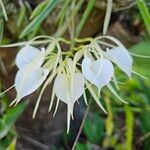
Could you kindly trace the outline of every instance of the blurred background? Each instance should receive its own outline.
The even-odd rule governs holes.
[[[48,114],[48,107],[51,96],[51,86],[47,87],[42,99],[36,118],[32,120],[32,114],[39,92],[38,91],[24,99],[15,107],[8,106],[15,97],[15,90],[11,90],[4,95],[0,96],[0,150],[68,150],[72,149],[81,150],[150,150],[150,84],[149,79],[144,79],[137,75],[133,75],[133,79],[127,79],[118,69],[116,74],[118,81],[120,81],[118,93],[124,99],[130,103],[127,105],[120,103],[114,95],[112,95],[108,89],[103,88],[102,97],[100,100],[108,111],[108,115],[104,114],[94,102],[87,90],[88,101],[91,101],[87,107],[84,103],[82,96],[79,101],[80,104],[75,104],[74,119],[71,123],[71,128],[69,134],[66,134],[66,105],[61,102],[55,117],[53,117],[53,110]],[[67,39],[91,37],[93,38],[102,34],[105,15],[107,4],[107,0],[43,0],[0,0],[0,41],[1,45],[9,44],[29,40],[38,35],[49,35],[57,37],[63,37]],[[110,22],[107,34],[118,38],[130,51],[141,55],[150,56],[150,0],[113,0],[112,10]],[[4,91],[8,88],[13,85],[14,79],[17,69],[15,65],[15,57],[20,47],[14,47],[12,48],[0,48],[0,92]],[[146,58],[134,57],[134,70],[146,77],[150,79],[150,59]],[[69,49],[65,44],[62,46],[65,51]]]

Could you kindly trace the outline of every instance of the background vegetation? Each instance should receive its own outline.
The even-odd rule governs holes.
[[[118,102],[116,97],[111,94],[107,89],[104,89],[101,101],[105,101],[105,106],[108,112],[107,116],[92,101],[86,109],[81,97],[80,105],[77,104],[74,112],[75,119],[72,123],[70,133],[66,135],[65,124],[66,120],[65,115],[66,108],[62,103],[55,118],[53,118],[51,113],[47,114],[47,105],[49,101],[51,88],[47,89],[45,94],[36,119],[32,120],[32,113],[36,97],[38,92],[30,96],[15,107],[8,106],[14,97],[14,91],[11,91],[7,94],[0,97],[0,150],[13,150],[17,149],[26,150],[42,149],[44,150],[71,149],[72,147],[78,150],[99,150],[104,149],[127,150],[150,150],[150,144],[150,81],[135,75],[131,80],[127,80],[117,69],[117,77],[125,82],[120,84],[118,93],[126,100],[129,101],[129,105],[124,105]],[[29,0],[20,0],[16,1],[8,0],[0,0],[0,41],[1,45],[13,43],[28,40],[38,35],[51,35],[57,37],[63,37],[70,39],[74,42],[74,38],[94,37],[102,34],[106,9],[108,8],[106,0],[47,0],[43,1],[37,0],[33,1]],[[150,56],[150,4],[149,0],[145,1],[141,0],[114,0],[113,2],[110,22],[107,34],[114,36],[123,42],[130,51],[141,55]],[[0,92],[5,90],[12,85],[16,68],[14,64],[14,59],[18,49],[16,48],[0,48]],[[146,57],[144,58],[134,57],[134,70],[147,77],[150,78],[150,60]],[[70,48],[65,45],[63,45],[65,51]],[[92,99],[89,95],[88,100]]]

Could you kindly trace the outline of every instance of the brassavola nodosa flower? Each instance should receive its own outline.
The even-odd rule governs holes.
[[[45,80],[49,72],[48,69],[45,69],[41,67],[44,61],[44,56],[45,50],[43,47],[42,51],[41,51],[34,47],[29,45],[27,45],[20,50],[16,57],[16,65],[17,65],[19,69],[16,75],[15,80],[15,88],[17,92],[17,94],[16,98],[14,102],[18,103],[21,99],[37,90],[42,84]]]
[[[73,116],[73,112],[74,104],[82,95],[84,91],[84,78],[82,74],[80,73],[75,73],[73,78],[72,81],[71,81],[70,77],[66,74],[61,74],[57,75],[57,76],[54,83],[54,89],[55,93],[58,98],[59,99],[65,103],[67,104],[67,121],[68,123],[67,128],[67,132],[69,132],[70,122],[70,117]]]
[[[49,110],[50,111],[53,106],[53,101],[57,100],[56,107],[54,113],[55,114],[57,110],[60,101],[61,101],[67,104],[67,132],[69,132],[70,122],[71,117],[73,117],[73,111],[75,102],[83,95],[86,104],[88,105],[88,98],[86,98],[86,89],[87,89],[95,101],[106,114],[107,110],[102,106],[100,98],[101,98],[100,92],[101,93],[104,86],[106,86],[121,102],[126,103],[117,93],[112,83],[118,84],[117,80],[114,80],[115,73],[114,69],[115,65],[119,68],[126,74],[131,78],[133,60],[130,54],[126,48],[119,41],[112,37],[102,36],[94,39],[89,39],[86,41],[90,44],[79,45],[79,47],[75,47],[68,52],[62,51],[60,46],[59,41],[64,42],[67,44],[72,43],[64,39],[52,39],[45,51],[44,49],[40,50],[28,44],[19,51],[16,58],[16,65],[18,66],[19,70],[16,75],[15,82],[15,87],[17,92],[17,96],[15,102],[17,103],[23,98],[28,95],[32,93],[36,90],[43,84],[38,98],[34,109],[33,118],[35,118],[36,113],[38,109],[42,95],[47,86],[48,86],[54,81]],[[108,38],[111,42],[116,43],[112,45],[107,42],[101,41],[102,38]],[[79,43],[82,43],[82,39],[78,39]],[[86,42],[85,38],[83,41]],[[56,95],[57,99],[55,99]]]
[[[18,103],[21,99],[37,90],[42,84],[45,80],[49,72],[47,69],[43,69],[42,67],[33,66],[32,64],[27,64],[29,65],[26,65],[19,70],[16,75],[15,80],[15,88],[17,92],[17,95],[16,99]]]
[[[56,95],[57,98],[63,102],[67,104],[67,132],[69,132],[70,125],[70,121],[71,115],[73,119],[73,111],[75,102],[81,97],[84,92],[84,78],[82,74],[78,72],[77,71],[75,66],[76,66],[75,62],[79,57],[80,56],[76,55],[74,60],[68,58],[63,62],[65,66],[60,68],[58,75],[56,77],[54,84],[54,91]]]

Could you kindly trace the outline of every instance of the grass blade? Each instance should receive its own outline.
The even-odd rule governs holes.
[[[49,2],[46,6],[44,10],[35,18],[34,19],[23,31],[20,36],[20,38],[22,38],[33,31],[35,30],[33,29],[37,29],[37,27],[41,25],[42,21],[48,16],[51,11],[52,13],[52,11],[55,7],[59,1],[60,0],[53,0],[49,1]]]
[[[18,26],[19,28],[24,20],[25,15],[26,11],[25,5],[23,4],[20,9],[20,10],[18,18]]]
[[[76,37],[78,37],[87,19],[89,15],[93,8],[96,1],[97,0],[90,0],[88,3],[88,4],[84,12],[81,20],[78,26],[77,25],[76,33]]]
[[[112,10],[113,0],[107,0],[107,5],[105,17],[103,29],[103,35],[105,35],[107,31],[109,24]]]
[[[2,9],[5,20],[7,21],[8,19],[6,11],[2,0],[0,0],[0,4]]]
[[[47,4],[48,4],[49,0],[48,0],[41,2],[33,11],[30,17],[31,20],[37,16],[43,11]]]
[[[144,22],[147,30],[150,35],[150,14],[146,5],[144,1],[145,0],[137,0],[137,4],[141,14]]]
[[[0,119],[0,139],[4,138],[7,134],[13,125],[16,121],[21,115],[24,111],[27,106],[28,103],[25,101],[19,104],[14,108],[9,109],[7,113],[6,111],[6,113],[2,119]]]
[[[3,19],[0,19],[0,26],[1,24],[0,33],[0,44],[1,44],[3,37],[4,24],[4,23]]]

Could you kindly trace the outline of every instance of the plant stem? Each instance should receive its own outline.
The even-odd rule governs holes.
[[[75,148],[81,133],[84,126],[84,124],[88,115],[90,107],[90,102],[89,105],[87,107],[86,111],[85,111],[83,119],[80,127],[77,135],[73,145],[72,150],[75,150]]]

